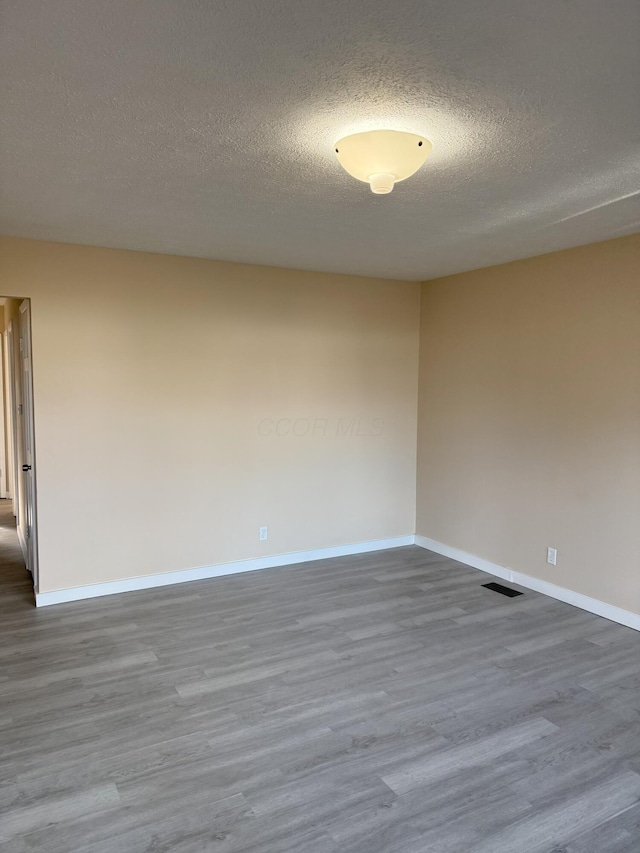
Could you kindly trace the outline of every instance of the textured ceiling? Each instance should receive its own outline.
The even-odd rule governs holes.
[[[2,114],[0,232],[10,235],[386,277],[423,279],[640,231],[640,3],[631,0],[250,0],[1,0],[0,110]],[[346,133],[381,127],[410,130],[431,138],[435,150],[421,171],[387,196],[376,196],[341,170],[334,157],[333,142]]]

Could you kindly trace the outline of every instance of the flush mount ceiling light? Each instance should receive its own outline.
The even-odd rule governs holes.
[[[375,130],[346,136],[338,141],[334,147],[338,162],[352,177],[369,184],[374,194],[386,194],[392,191],[395,183],[411,176],[422,166],[432,149],[432,143],[425,138],[415,134],[391,130]]]

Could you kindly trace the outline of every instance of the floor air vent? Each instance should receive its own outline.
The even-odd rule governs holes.
[[[515,590],[494,582],[485,584],[481,586],[488,589],[499,593],[508,597],[515,597],[523,594],[522,592]]]

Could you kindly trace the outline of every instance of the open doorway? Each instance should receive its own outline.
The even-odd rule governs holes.
[[[38,589],[38,563],[36,525],[35,461],[30,300],[6,297],[0,300],[0,332],[1,336],[0,357],[0,396],[3,411],[0,420],[0,510],[5,518],[12,517],[7,510],[10,506],[15,519],[15,529],[26,568],[31,574],[34,590]]]

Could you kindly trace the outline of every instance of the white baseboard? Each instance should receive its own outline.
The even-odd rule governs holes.
[[[281,566],[291,565],[336,557],[346,556],[411,545],[416,541],[414,535],[407,535],[388,539],[375,540],[321,549],[283,554],[165,573],[144,576],[45,592],[35,592],[36,606],[40,607],[120,593],[170,585]]]
[[[541,593],[630,628],[640,631],[640,614],[625,610],[566,588],[524,574],[423,536],[415,535],[415,544],[424,548],[521,586]]]
[[[46,592],[35,592],[36,606],[40,607],[103,596],[170,585],[281,566],[291,565],[400,547],[414,544],[515,584],[541,593],[628,627],[640,631],[640,614],[625,610],[566,588],[527,575],[421,535],[407,535],[388,539],[376,540],[315,550],[303,551],[165,573],[150,575]],[[21,539],[21,545],[25,550],[26,544]]]

